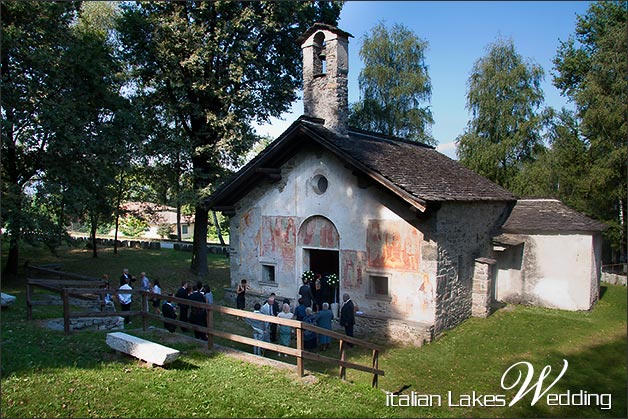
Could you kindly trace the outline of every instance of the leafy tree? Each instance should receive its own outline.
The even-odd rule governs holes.
[[[626,229],[627,153],[626,147],[628,108],[628,72],[626,67],[628,46],[626,26],[628,7],[627,2],[596,2],[591,4],[585,15],[578,17],[575,30],[575,36],[560,44],[554,62],[555,66],[554,83],[576,106],[576,115],[580,123],[580,128],[587,145],[587,158],[592,166],[588,176],[586,193],[582,198],[586,201],[587,213],[606,222],[610,227],[606,237],[612,238],[613,246],[625,256]]]
[[[129,151],[134,149],[132,145],[138,137],[137,121],[141,119],[130,102],[121,96],[120,91],[124,80],[119,76],[122,70],[121,64],[114,54],[114,46],[110,37],[116,9],[101,3],[87,3],[80,8],[77,21],[72,27],[72,40],[65,57],[64,94],[57,104],[57,110],[63,116],[55,120],[58,124],[53,127],[58,140],[50,145],[47,156],[44,184],[49,188],[58,185],[62,191],[63,206],[70,215],[84,217],[89,220],[93,254],[97,258],[96,234],[100,224],[111,222],[116,200],[116,175],[127,166],[130,159]]]
[[[38,182],[44,168],[44,162],[49,145],[56,140],[57,133],[50,127],[59,125],[58,119],[62,117],[56,108],[65,91],[65,57],[72,38],[70,26],[76,16],[77,4],[72,2],[24,2],[2,1],[0,13],[2,28],[1,66],[2,98],[1,108],[2,118],[2,224],[9,237],[9,249],[5,273],[16,273],[18,265],[19,243],[27,232],[36,232],[42,224],[41,216],[48,217],[49,212],[32,213],[30,188]]]
[[[180,242],[182,235],[181,221],[184,205],[195,203],[195,197],[192,185],[192,174],[191,153],[187,146],[188,140],[185,133],[175,117],[163,111],[151,116],[153,129],[149,135],[148,152],[152,159],[142,171],[148,191],[147,201],[175,207],[177,218],[177,224],[176,228],[177,238]],[[147,106],[149,109],[158,107]]]
[[[360,52],[364,65],[359,77],[361,100],[351,106],[349,123],[356,127],[434,145],[437,141],[430,135],[430,128],[434,121],[428,105],[431,98],[431,84],[425,59],[425,53],[428,43],[418,37],[411,31],[401,24],[396,24],[389,30],[382,22],[371,29],[370,36],[365,36]]]
[[[134,237],[139,237],[150,227],[147,221],[140,217],[135,215],[128,215],[122,219],[121,224],[120,230],[125,236]]]
[[[172,232],[172,225],[167,223],[161,223],[160,225],[159,223],[157,230],[157,234],[163,239],[169,239]]]
[[[563,109],[551,118],[547,135],[549,146],[538,153],[536,160],[526,163],[517,177],[514,189],[525,195],[547,197],[551,196],[560,199],[571,207],[582,212],[589,212],[587,196],[590,188],[590,181],[591,163],[587,155],[588,143],[582,135],[579,123],[573,112]]]
[[[194,244],[191,271],[199,275],[207,275],[207,247],[208,209],[204,201],[219,181],[224,166],[234,165],[256,139],[250,122],[267,120],[282,113],[296,97],[295,90],[301,82],[300,35],[317,20],[335,24],[342,6],[337,3],[315,2],[217,2],[182,1],[178,2],[141,2],[125,4],[119,30],[126,58],[133,70],[135,94],[153,97],[152,103],[161,103],[165,111],[175,116],[187,135],[186,147],[191,155],[194,187],[196,198]]]
[[[544,76],[543,69],[538,65],[527,62],[516,51],[512,40],[498,40],[489,46],[487,55],[477,60],[473,68],[468,82],[467,107],[471,112],[471,118],[464,133],[457,138],[457,154],[462,164],[508,189],[515,189],[515,179],[523,164],[533,161],[538,153],[543,151],[541,131],[547,115],[539,110],[543,102],[543,93],[540,84]]]

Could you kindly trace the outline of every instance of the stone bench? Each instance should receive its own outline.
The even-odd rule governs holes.
[[[145,361],[151,365],[155,364],[162,365],[176,360],[180,356],[180,351],[140,338],[120,332],[107,333],[106,340],[107,345],[116,351],[128,354]]]
[[[7,307],[11,305],[16,301],[16,297],[8,294],[2,293],[1,294],[0,303],[2,307]]]

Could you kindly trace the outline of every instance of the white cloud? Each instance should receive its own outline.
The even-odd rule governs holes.
[[[437,145],[436,150],[445,155],[453,159],[457,160],[456,153],[456,143],[455,141],[453,142],[448,142]]]

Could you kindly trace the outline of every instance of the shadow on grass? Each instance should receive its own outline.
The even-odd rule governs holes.
[[[544,365],[549,365],[553,368],[550,376],[544,381],[543,390],[558,376],[565,358],[568,362],[568,368],[564,375],[547,393],[563,395],[562,401],[570,401],[564,406],[547,406],[547,397],[542,397],[535,405],[531,405],[532,401],[532,392],[519,401],[508,413],[523,417],[627,417],[626,352],[627,346],[625,337],[619,337],[607,343],[591,346],[574,354],[566,354],[554,351],[545,356],[530,360],[535,367],[535,377],[532,384],[536,381]],[[611,394],[610,407],[604,398],[595,395]],[[508,393],[507,399],[511,400],[515,393]],[[583,396],[573,397],[574,394]]]

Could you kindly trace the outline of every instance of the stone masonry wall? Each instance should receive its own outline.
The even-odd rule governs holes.
[[[343,135],[347,133],[348,109],[348,39],[327,30],[322,30],[313,35],[302,44],[303,54],[303,92],[304,114],[313,117],[325,119],[324,125],[331,130]],[[326,70],[322,71],[320,55],[321,49],[315,40],[319,34],[324,34]]]
[[[496,263],[496,260],[485,258],[480,258],[475,261],[473,280],[472,301],[472,316],[477,317],[487,317],[490,312],[490,308],[492,301],[492,282],[493,268]]]
[[[508,204],[499,202],[466,202],[444,204],[437,214],[438,270],[436,281],[436,312],[435,331],[436,335],[445,330],[455,327],[472,314],[472,284],[475,259],[491,255],[492,250],[491,239],[496,226],[501,225],[505,217]]]

